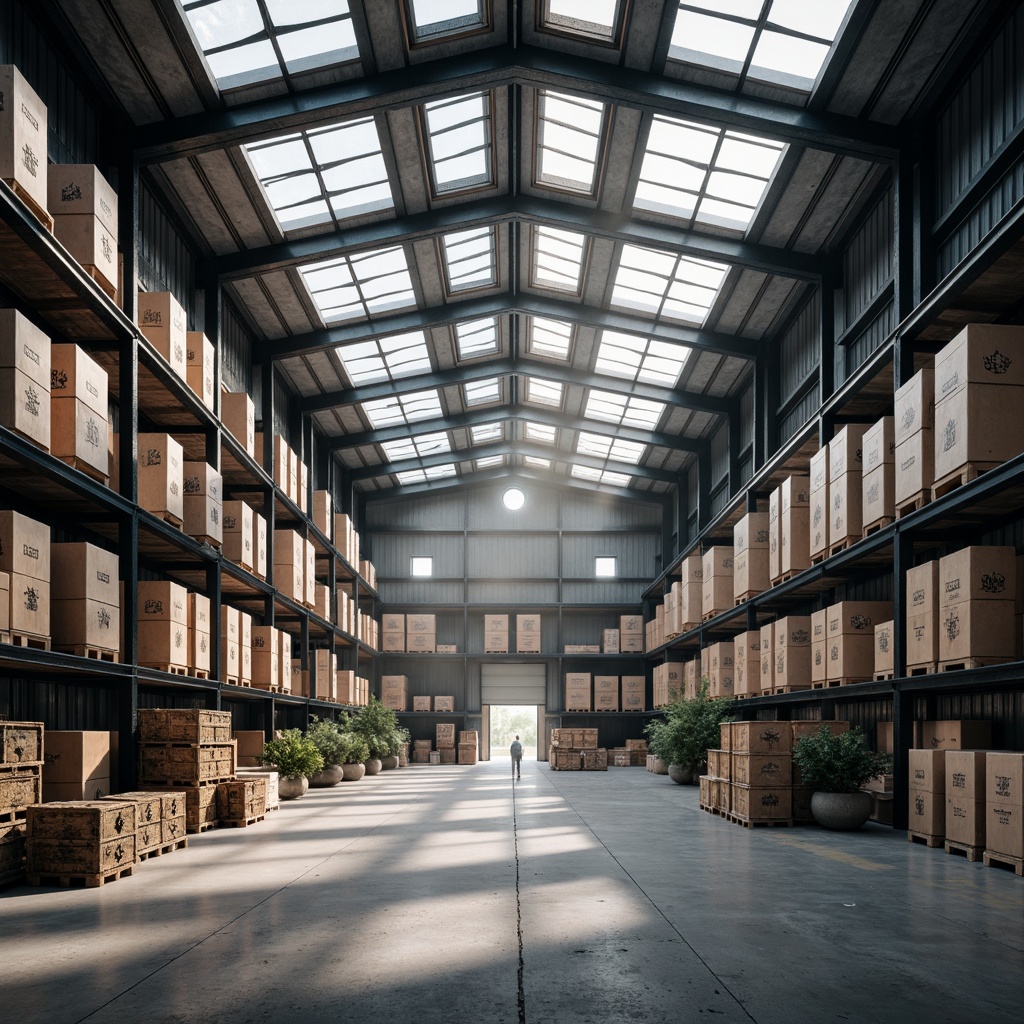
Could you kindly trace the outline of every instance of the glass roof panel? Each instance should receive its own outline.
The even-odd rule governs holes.
[[[410,0],[412,31],[414,42],[420,42],[462,32],[484,26],[486,22],[485,5],[478,0]]]
[[[392,441],[383,442],[379,445],[390,462],[395,462],[411,458],[422,457],[434,454],[451,451],[451,446],[447,435],[444,431],[435,433],[413,436]]]
[[[630,479],[630,475],[606,470],[602,470],[573,464],[571,470],[571,476],[576,478],[583,479],[613,486],[628,486]]]
[[[591,389],[589,393],[584,417],[614,424],[649,429],[656,428],[666,408],[665,403]]]
[[[577,441],[576,453],[638,465],[648,447],[644,444],[587,432],[580,432]]]
[[[567,362],[571,348],[573,331],[573,324],[540,317],[530,317],[527,336],[527,354]]]
[[[431,370],[430,362],[424,334],[419,331],[377,339],[373,339],[341,347],[336,350],[351,384],[356,385],[396,379]]]
[[[500,348],[499,317],[491,317],[457,324],[455,330],[457,351],[460,362],[496,353]]]
[[[493,183],[491,141],[490,95],[482,92],[427,103],[423,108],[427,129],[430,170],[435,194],[448,194]]]
[[[416,421],[440,416],[442,411],[438,394],[434,389],[418,392],[391,396],[361,403],[361,408],[373,429],[400,424],[409,424]]]
[[[543,380],[534,377],[526,376],[525,401],[532,404],[560,408],[563,396],[563,385],[558,382]]]
[[[404,249],[398,246],[386,249],[361,252],[298,268],[326,325],[356,319],[367,319],[385,312],[414,306],[416,301]]]
[[[537,112],[537,184],[589,194],[594,192],[598,151],[606,107],[599,102],[548,91],[542,91],[538,93]]]
[[[624,245],[610,303],[660,318],[664,317],[700,326],[704,322],[729,268],[725,265],[630,245]]]
[[[524,425],[524,439],[554,445],[556,438],[556,427],[531,421],[527,421]]]
[[[200,49],[220,89],[224,91],[260,82],[289,77],[294,74],[357,60],[359,53],[347,0],[198,0],[178,0],[193,30]]]
[[[504,428],[502,423],[490,423],[489,424],[475,425],[470,430],[471,437],[473,444],[479,444],[495,440],[501,440],[504,436]]]
[[[416,469],[399,472],[395,475],[400,485],[408,485],[427,482],[432,480],[456,477],[456,469],[452,463],[441,466],[428,467],[424,469]]]
[[[493,227],[484,227],[443,235],[443,246],[445,265],[448,281],[449,294],[472,289],[493,286],[497,283],[497,274],[495,244],[495,231]]]
[[[551,460],[535,456],[523,456],[523,464],[530,467],[544,469],[550,469],[551,465]]]
[[[653,384],[671,388],[675,386],[691,351],[687,346],[606,330],[602,332],[594,368],[595,372],[621,379]]]
[[[501,399],[501,390],[498,378],[492,378],[487,380],[470,382],[463,385],[464,400],[467,407],[471,407],[495,402]]]
[[[620,16],[620,0],[546,0],[542,21],[543,26],[572,34],[609,41],[615,38]]]
[[[363,213],[392,209],[394,204],[376,124],[371,117],[360,120],[284,136],[243,146],[283,231],[324,223],[338,222]]]
[[[475,460],[475,469],[480,470],[504,464],[505,459],[505,455],[494,455],[481,458]]]
[[[532,274],[532,284],[537,287],[578,294],[580,287],[585,240],[584,234],[560,230],[543,225],[537,225],[532,228],[533,245]]]

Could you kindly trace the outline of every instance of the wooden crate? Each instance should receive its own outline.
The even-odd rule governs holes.
[[[27,858],[26,873],[30,884],[39,884],[43,879],[39,876],[81,880],[89,884],[102,884],[101,880],[131,867],[137,860],[135,831],[116,838],[101,840],[71,840],[29,837],[26,849]]]
[[[583,750],[583,771],[606,771],[608,767],[608,751],[602,748],[593,750]]]
[[[267,780],[261,776],[218,783],[216,787],[217,816],[222,822],[233,823],[250,823],[263,818],[267,809]]]
[[[98,842],[116,839],[135,834],[136,828],[136,804],[130,801],[93,801],[57,802],[29,806],[27,816],[28,837],[30,842],[43,839]]]
[[[27,807],[41,802],[41,766],[35,765],[0,772],[0,826],[6,823],[24,818]]]
[[[219,782],[233,777],[235,768],[235,746],[233,742],[199,746],[143,743],[139,747],[139,779],[141,784],[196,785],[206,782]]]
[[[443,765],[453,765],[457,763],[457,752],[455,747],[445,747],[439,749],[440,757],[440,763]]]
[[[448,748],[454,749],[456,742],[456,732],[454,723],[439,723],[436,727],[436,745],[437,749]]]
[[[153,790],[185,792],[185,828],[188,833],[197,833],[216,826],[218,822],[217,811],[217,784],[204,784],[184,787],[180,786],[166,786],[149,783],[146,788]],[[177,821],[180,816],[168,820]]]
[[[24,877],[26,844],[26,829],[23,823],[0,825],[0,886],[20,881]]]
[[[140,742],[201,744],[224,743],[232,739],[231,713],[227,712],[198,709],[139,709],[138,714],[138,738]]]
[[[770,787],[751,787],[734,783],[730,786],[732,803],[731,814],[736,819],[747,823],[792,822],[792,792],[790,786]]]
[[[458,754],[457,760],[459,765],[473,765],[477,763],[477,745],[474,741],[473,743],[460,743],[457,748]]]
[[[174,791],[160,790],[135,791],[124,793],[112,794],[101,799],[106,802],[133,802],[136,806],[136,825],[160,823],[166,819],[173,819],[185,814],[186,792],[183,788]]]
[[[43,759],[43,724],[38,722],[0,722],[0,764],[7,765],[15,764],[32,765],[41,763]]]

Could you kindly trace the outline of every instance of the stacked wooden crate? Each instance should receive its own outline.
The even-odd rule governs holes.
[[[0,722],[0,885],[18,881],[24,876],[24,866],[27,807],[41,801],[41,775],[43,759],[43,724],[36,722]]]
[[[231,714],[227,712],[198,709],[141,709],[138,713],[139,764],[139,783],[148,790],[186,790],[186,826],[189,833],[200,832],[218,823],[217,784],[235,778],[236,748],[231,736]]]
[[[440,754],[439,763],[447,765],[456,763],[457,759],[456,742],[456,728],[454,723],[438,723],[436,727],[436,750]]]
[[[549,764],[552,770],[606,770],[609,763],[608,751],[598,747],[598,730],[594,728],[558,728],[551,731],[550,744],[548,755]]]
[[[432,741],[428,739],[417,739],[413,741],[412,758],[412,763],[417,764],[430,764],[430,754],[432,750]]]
[[[478,755],[478,732],[474,730],[464,730],[459,732],[459,737],[457,749],[457,763],[463,765],[472,765],[477,763]]]
[[[182,790],[169,791],[138,791],[114,794],[101,798],[101,802],[130,803],[135,805],[135,853],[137,861],[142,861],[187,847],[186,828],[186,792]]]
[[[217,815],[219,824],[234,827],[245,827],[263,820],[267,812],[268,800],[268,779],[261,775],[249,775],[245,777],[219,782],[216,787]]]

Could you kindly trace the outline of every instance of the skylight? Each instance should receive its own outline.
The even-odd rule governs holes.
[[[489,468],[503,464],[505,460],[505,455],[494,455],[481,458],[475,460],[475,468],[478,470]]]
[[[784,144],[710,126],[696,124],[655,114],[651,127],[634,203],[636,208],[681,218],[688,222],[743,231],[748,228],[784,150]]]
[[[384,452],[389,462],[394,462],[451,451],[451,448],[447,433],[442,431],[434,433],[414,436],[393,441],[382,442],[380,446]]]
[[[497,276],[494,227],[484,227],[443,235],[444,260],[450,294],[473,289],[494,286],[497,282]]]
[[[213,76],[222,91],[289,76],[359,59],[348,0],[179,0]]]
[[[406,394],[389,396],[384,398],[361,403],[361,407],[369,422],[373,429],[400,424],[410,424],[416,421],[441,416],[442,410],[437,392],[434,389]]]
[[[736,76],[782,86],[810,94],[853,0],[768,0],[767,20],[761,23],[762,0],[714,0],[700,4],[683,1],[679,5],[669,51],[670,59],[723,71]]]
[[[681,345],[635,335],[606,330],[602,334],[594,369],[599,373],[620,379],[669,387],[674,387],[690,353],[690,349]]]
[[[492,163],[490,97],[488,93],[482,92],[431,102],[424,105],[432,180],[435,194],[443,195],[480,187],[492,183]]]
[[[523,456],[523,465],[546,470],[551,468],[551,460],[534,456]]]
[[[419,331],[364,341],[335,349],[353,386],[401,378],[430,370],[430,360],[423,333]]]
[[[536,287],[579,294],[585,239],[583,234],[553,228],[543,225],[537,225],[532,228],[533,252],[531,267],[531,284]]]
[[[584,417],[624,426],[651,429],[656,427],[666,407],[664,403],[618,394],[590,389]]]
[[[470,382],[463,385],[464,393],[464,400],[467,407],[475,406],[492,403],[500,400],[501,394],[500,384],[498,378],[491,378],[487,380]]]
[[[724,265],[691,257],[624,244],[611,300],[612,304],[646,313],[695,325],[702,325],[729,268]]]
[[[372,117],[331,127],[300,132],[244,146],[282,230],[287,231],[323,223],[338,222],[363,213],[392,209],[394,204],[376,125]]]
[[[532,377],[526,377],[525,401],[528,403],[559,408],[561,407],[563,392],[563,385],[558,382],[543,380]]]
[[[422,469],[415,469],[399,472],[395,475],[400,485],[407,485],[427,482],[434,480],[455,477],[457,472],[453,463],[441,466],[429,467]]]
[[[573,464],[571,468],[571,476],[577,478],[608,485],[625,487],[629,485],[630,475],[606,470],[601,470]]]
[[[455,328],[456,344],[459,361],[463,361],[493,354],[499,351],[499,322],[496,316],[457,324]]]
[[[422,43],[446,36],[458,34],[487,26],[485,4],[480,0],[407,0],[410,13],[410,25],[413,42]]]
[[[540,91],[537,98],[537,161],[536,184],[591,195],[595,191],[597,160],[606,107],[600,102],[548,91]]]
[[[488,424],[478,425],[472,426],[470,432],[472,444],[477,445],[491,441],[503,439],[504,435],[504,428],[502,423],[490,423]]]
[[[646,451],[646,445],[639,443],[587,432],[580,432],[578,437],[576,450],[578,454],[633,464],[638,464]]]
[[[568,34],[606,42],[613,42],[618,33],[621,5],[619,0],[545,0],[542,21],[543,27]]]
[[[524,437],[526,440],[549,444],[554,444],[556,439],[556,428],[553,426],[527,421],[524,425]]]
[[[530,355],[563,361],[568,360],[571,347],[573,332],[573,324],[540,317],[529,317],[527,338],[527,351]]]
[[[416,301],[403,247],[362,252],[298,268],[326,324],[355,319],[365,319],[392,310],[414,306]]]

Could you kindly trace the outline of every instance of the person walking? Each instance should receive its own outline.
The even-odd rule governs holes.
[[[513,774],[516,779],[521,779],[521,762],[523,754],[523,747],[517,734],[515,739],[511,745],[510,750],[512,761]]]

